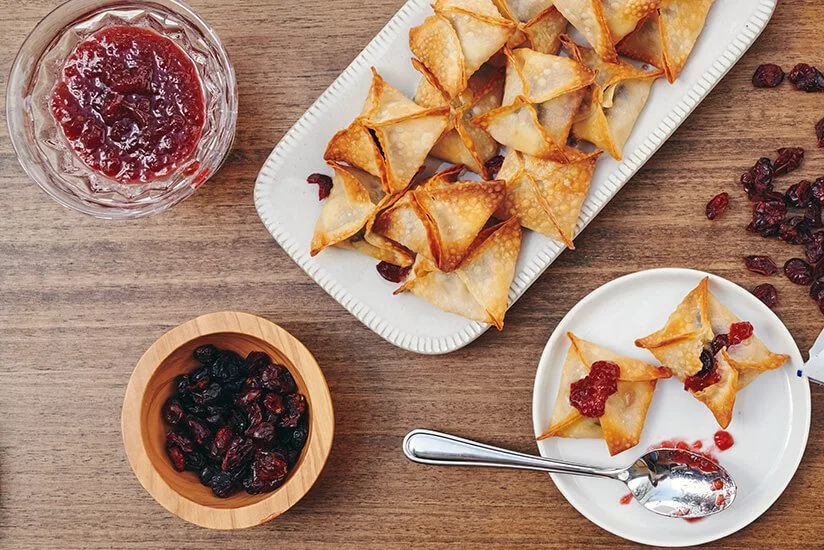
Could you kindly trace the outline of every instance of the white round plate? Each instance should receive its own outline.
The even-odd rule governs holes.
[[[803,362],[797,345],[779,318],[748,291],[720,277],[693,270],[679,269],[656,269],[623,276],[598,288],[578,303],[557,326],[545,348],[538,367],[533,394],[533,422],[536,436],[547,429],[558,388],[560,371],[569,347],[567,331],[624,355],[656,363],[650,352],[634,346],[634,340],[660,329],[683,297],[708,274],[711,293],[743,320],[751,321],[757,334],[773,352],[788,354],[792,359],[782,368],[764,373],[737,395],[730,431],[736,443],[730,450],[715,453],[722,465],[729,471],[739,488],[735,502],[725,511],[693,523],[657,515],[633,501],[623,506],[618,500],[628,492],[623,484],[611,480],[559,475],[550,476],[564,497],[586,518],[609,532],[629,540],[650,545],[676,547],[706,543],[734,533],[758,518],[776,501],[794,475],[806,447],[811,413],[809,381],[796,375]],[[602,466],[626,466],[652,446],[666,439],[703,440],[704,450],[713,445],[713,435],[720,429],[709,410],[683,390],[677,378],[659,381],[638,446],[611,457],[603,440],[554,438],[538,442],[539,454],[559,459]]]

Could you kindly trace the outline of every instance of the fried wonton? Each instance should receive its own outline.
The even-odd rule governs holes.
[[[430,155],[445,161],[463,165],[486,179],[491,178],[485,163],[497,154],[499,145],[486,131],[471,121],[475,117],[501,106],[504,82],[503,71],[488,65],[481,67],[469,80],[467,88],[452,100],[438,88],[433,76],[417,60],[413,59],[413,64],[424,75],[419,84],[414,101],[424,107],[434,107],[449,106],[451,110],[449,126],[431,150]]]
[[[521,48],[511,51],[505,50],[508,59],[506,84],[504,89],[503,106],[473,119],[480,126],[488,131],[498,142],[511,148],[537,157],[561,161],[565,161],[564,149],[568,132],[583,96],[580,92],[595,80],[595,72],[576,60],[551,54],[545,54],[526,48]]]
[[[328,144],[324,157],[326,161],[344,162],[361,169],[381,179],[386,193],[396,193],[406,188],[423,163],[427,155],[446,127],[449,119],[449,109],[446,105],[426,108],[420,106],[384,81],[373,67],[372,84],[360,116],[347,128],[336,133]]]
[[[455,97],[467,87],[468,79],[487,61],[505,45],[516,29],[516,25],[501,15],[492,0],[436,0],[433,6],[435,14],[429,17],[420,25],[410,30],[410,48],[413,53],[435,78],[440,89],[450,97]]]
[[[408,192],[388,208],[379,213],[373,226],[373,231],[432,261],[435,267],[444,273],[454,271],[463,260],[481,230],[504,199],[505,184],[502,180],[484,181],[450,181],[440,172],[421,186]]]
[[[511,36],[507,45],[511,48],[525,46],[540,52],[553,54],[557,53],[559,46],[559,36],[566,32],[568,22],[553,5],[553,0],[494,0],[501,13],[516,24],[517,31]]]
[[[419,256],[415,270],[415,277],[404,284],[396,293],[408,291],[423,298],[442,310],[458,314],[476,321],[493,324],[501,331],[508,303],[508,291],[514,277],[516,264],[521,244],[521,229],[517,219],[513,218],[495,226],[482,230],[470,247],[468,254],[454,271],[446,273],[435,268],[426,258]]]
[[[373,214],[384,195],[380,180],[374,176],[360,169],[333,162],[328,163],[334,169],[333,184],[329,195],[325,200],[318,218],[311,244],[311,255],[314,256],[324,248],[350,238],[362,230]]]
[[[656,11],[652,12],[637,29],[618,44],[618,50],[622,55],[648,63],[664,70],[669,82],[674,82],[682,70],[705,24],[706,17],[714,0],[664,0]]]
[[[636,340],[636,345],[648,349],[682,381],[695,375],[709,376],[715,373],[703,371],[701,356],[705,349],[711,350],[713,340],[720,335],[728,335],[733,324],[742,323],[740,319],[722,305],[710,291],[708,278],[704,278],[697,287],[689,293],[670,316],[663,328],[647,337]],[[772,353],[758,337],[753,334],[739,343],[730,342],[715,352],[713,369],[720,375],[719,380],[698,391],[688,390],[697,399],[705,403],[722,427],[726,428],[731,421],[736,393],[763,372],[781,367],[790,358],[786,355]]]
[[[558,393],[554,406],[549,428],[536,439],[541,440],[553,437],[582,438],[604,438],[612,456],[638,444],[656,384],[658,379],[671,377],[672,373],[668,369],[654,366],[636,359],[621,356],[605,348],[579,338],[569,332],[570,347],[561,374]],[[593,364],[600,361],[611,362],[619,367],[617,391],[606,399],[603,415],[596,417],[585,416],[570,403],[571,385],[588,375]]]
[[[611,32],[604,11],[604,0],[554,0],[554,5],[558,10],[586,39],[600,58],[607,62],[616,63],[618,58]]]
[[[566,155],[569,159],[566,163],[541,159],[510,150],[505,159],[498,176],[507,182],[505,199],[495,214],[500,219],[517,216],[523,226],[562,242],[571,249],[574,249],[573,237],[583,203],[588,193],[596,162],[602,151],[586,154],[573,148],[566,148]]]
[[[597,71],[594,83],[591,88],[591,92],[582,104],[572,130],[574,136],[604,149],[617,160],[621,160],[623,148],[648,98],[652,85],[656,79],[662,75],[662,71],[647,71],[620,60],[616,63],[604,63],[592,49],[579,46],[566,37],[562,37],[562,41],[573,57]]]

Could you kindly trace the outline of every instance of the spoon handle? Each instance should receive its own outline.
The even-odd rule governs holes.
[[[407,434],[403,442],[404,454],[412,461],[425,464],[452,466],[469,466],[496,467],[539,471],[555,473],[616,478],[619,470],[604,469],[520,453],[488,445],[432,430],[416,429]]]

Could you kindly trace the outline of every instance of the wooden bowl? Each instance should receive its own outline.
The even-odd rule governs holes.
[[[204,527],[216,529],[235,529],[259,525],[285,512],[305,495],[319,476],[331,449],[334,430],[334,419],[331,398],[325,379],[314,357],[298,340],[272,322],[249,314],[236,312],[220,312],[202,316],[182,324],[163,335],[141,357],[129,381],[122,410],[121,425],[124,443],[130,464],[141,484],[163,507],[183,519]],[[251,350],[269,353],[273,361],[285,365],[294,377],[300,391],[307,399],[309,415],[309,431],[307,441],[300,457],[285,483],[273,492],[251,495],[242,490],[228,498],[216,498],[210,488],[201,484],[195,472],[177,472],[172,466],[165,450],[165,439],[168,429],[161,417],[161,408],[173,391],[174,376],[191,371],[196,364],[192,356],[193,349],[204,344],[212,344],[220,348],[232,350],[245,357]]]

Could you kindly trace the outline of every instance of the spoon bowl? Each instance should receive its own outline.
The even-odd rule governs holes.
[[[498,467],[597,477],[605,477],[625,483],[637,501],[650,511],[669,517],[688,519],[696,519],[717,513],[727,508],[735,499],[737,488],[732,478],[721,466],[705,457],[689,451],[677,449],[657,449],[646,453],[626,468],[601,468],[519,453],[439,432],[417,429],[408,433],[403,442],[404,453],[411,461],[432,465]]]

